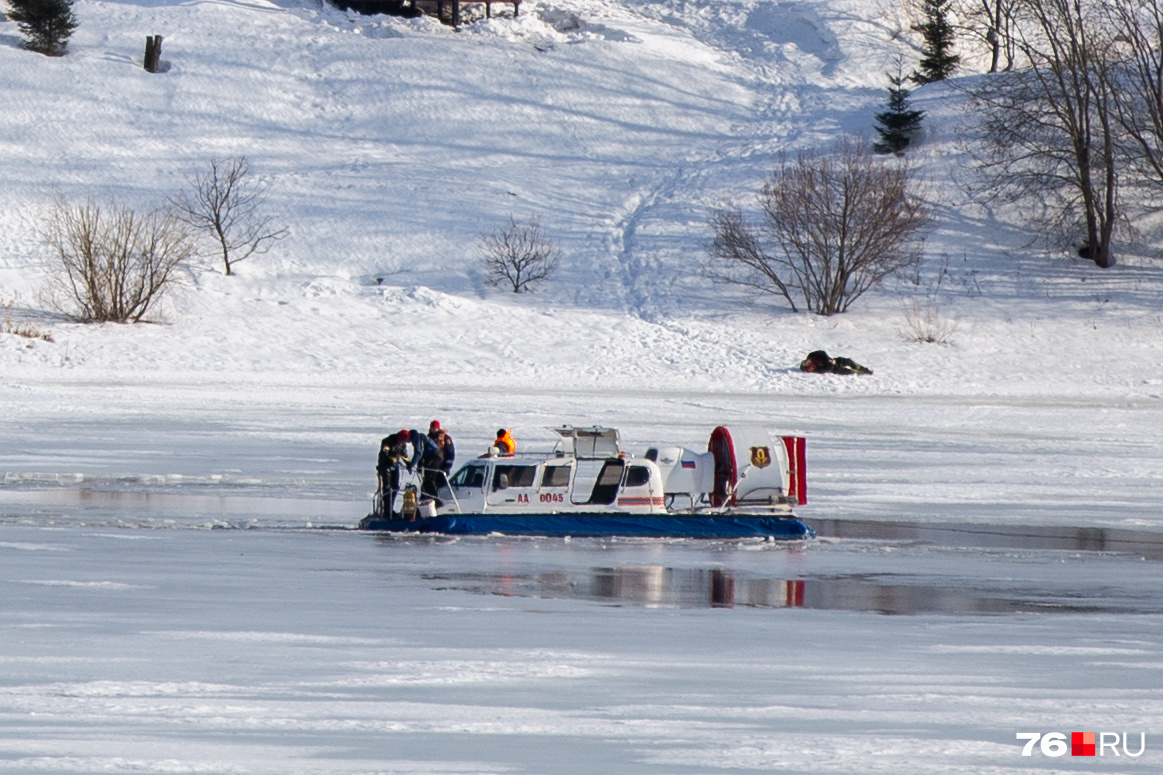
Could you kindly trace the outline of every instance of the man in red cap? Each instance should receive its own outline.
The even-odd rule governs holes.
[[[438,420],[432,420],[429,427],[428,436],[443,453],[443,460],[440,466],[440,470],[444,472],[446,476],[451,474],[455,457],[455,446],[451,437],[441,426]]]

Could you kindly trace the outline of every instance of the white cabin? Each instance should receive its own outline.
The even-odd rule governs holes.
[[[712,432],[706,453],[675,446],[650,448],[642,458],[629,456],[622,450],[619,432],[613,428],[563,426],[550,429],[561,439],[553,453],[500,455],[494,447],[488,455],[467,462],[440,489],[440,514],[523,513],[530,514],[583,513],[666,514],[699,512],[789,514],[793,506],[807,502],[803,437],[774,436],[759,426],[719,426]]]
[[[441,492],[442,505],[438,513],[515,513],[602,512],[640,514],[666,514],[662,473],[654,461],[627,456],[621,449],[618,430],[596,426],[585,428],[563,427],[550,429],[562,439],[553,453],[500,455],[494,449],[488,456],[472,460],[458,470]]]

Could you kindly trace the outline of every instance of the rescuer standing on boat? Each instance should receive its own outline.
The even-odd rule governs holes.
[[[428,437],[440,448],[443,456],[443,461],[439,468],[447,475],[451,474],[455,458],[455,446],[451,437],[440,425],[439,421],[433,420],[430,424],[428,433]]]
[[[421,492],[437,500],[438,507],[441,503],[437,498],[437,492],[440,476],[439,472],[443,463],[443,453],[434,441],[420,431],[413,428],[409,433],[409,438],[413,446],[414,454],[408,467],[410,472],[415,470],[422,474]]]
[[[417,429],[412,429],[408,434],[408,439],[413,446],[413,455],[407,466],[410,473],[415,469],[439,469],[443,456],[439,447],[427,436]]]

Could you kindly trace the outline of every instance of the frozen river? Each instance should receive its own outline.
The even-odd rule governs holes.
[[[884,538],[824,538],[812,543],[595,540],[387,538],[348,530],[292,528],[222,529],[31,524],[28,509],[0,529],[0,770],[21,772],[520,773],[892,773],[1159,772],[1163,705],[1163,567],[1157,543],[1132,551],[1091,551],[1101,532],[1027,531],[1007,549],[997,534],[918,525],[847,525],[842,529]],[[1016,732],[1131,732],[1130,753],[1145,732],[1148,749],[1139,757],[1022,757]],[[26,508],[9,490],[8,514]]]
[[[620,426],[632,446],[671,440],[694,446],[718,422],[746,419],[809,437],[810,502],[801,514],[822,536],[810,543],[384,538],[349,530],[368,509],[381,418],[361,410],[383,397],[373,390],[308,387],[280,391],[139,386],[124,395],[111,387],[67,384],[9,392],[0,428],[0,682],[0,772],[110,773],[673,775],[756,772],[1016,775],[1020,773],[1154,773],[1163,770],[1163,536],[1160,530],[1159,402],[795,397],[746,395],[521,394],[520,443],[534,444],[531,430],[567,417]],[[449,390],[435,409],[424,394],[398,393],[392,412],[453,419],[464,456],[486,442],[512,395]],[[1024,755],[1017,733],[1127,733],[1130,747],[1096,757]],[[91,417],[77,411],[97,390],[102,409]]]

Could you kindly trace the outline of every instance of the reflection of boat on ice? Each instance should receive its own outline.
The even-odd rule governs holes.
[[[452,589],[503,596],[608,601],[650,607],[722,607],[797,608],[806,606],[805,583],[816,591],[809,607],[829,607],[831,594],[821,595],[821,588],[827,589],[831,581],[758,577],[723,568],[679,568],[656,565],[632,565],[565,569],[523,573],[508,569],[501,572],[473,571],[442,573],[429,577],[439,583],[439,589]]]
[[[439,485],[434,498],[422,493],[420,472],[402,475],[395,490],[377,494],[373,513],[360,522],[360,529],[399,532],[557,536],[617,536],[806,539],[815,533],[792,513],[792,507],[806,502],[804,438],[791,436],[774,437],[761,427],[715,427],[705,453],[679,447],[651,447],[642,458],[628,456],[621,448],[619,432],[612,428],[564,426],[550,429],[561,438],[552,453],[501,455],[495,452],[467,463]]]

